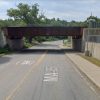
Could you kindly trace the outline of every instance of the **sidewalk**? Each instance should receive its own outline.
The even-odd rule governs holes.
[[[78,55],[74,53],[70,53],[68,54],[67,52],[66,54],[73,63],[75,63],[75,64],[78,68],[78,69],[84,73],[93,83],[95,86],[96,84],[96,88],[97,86],[100,90],[100,67],[97,66],[86,60]]]

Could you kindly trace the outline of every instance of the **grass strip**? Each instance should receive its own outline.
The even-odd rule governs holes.
[[[100,66],[100,60],[97,59],[93,57],[86,56],[82,54],[79,54],[81,57],[85,59],[98,66],[99,68]]]

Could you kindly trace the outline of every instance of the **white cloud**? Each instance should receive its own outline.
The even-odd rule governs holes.
[[[0,18],[7,18],[6,14],[7,10],[8,9],[13,7],[17,7],[15,6],[20,2],[31,4],[38,3],[40,6],[40,11],[44,12],[44,13],[48,18],[52,18],[54,17],[58,18],[58,17],[62,19],[69,20],[85,20],[87,16],[88,17],[92,11],[94,15],[100,17],[100,12],[99,8],[100,4],[100,0],[0,0],[0,9],[1,15],[0,13]]]
[[[2,6],[3,8],[4,5],[7,6],[9,5],[9,2],[5,1],[0,1],[0,8]]]

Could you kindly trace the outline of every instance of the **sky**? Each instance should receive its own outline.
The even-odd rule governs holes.
[[[82,21],[87,20],[85,19],[91,15],[91,11],[93,15],[99,17],[100,17],[100,0],[0,0],[0,19],[5,19],[10,18],[7,15],[7,9],[13,8],[17,8],[15,7],[20,3],[26,3],[30,5],[37,3],[38,3],[40,11],[40,13],[44,13],[44,14],[46,17],[51,19],[52,18],[59,18],[63,20],[70,21],[74,20],[77,21]]]

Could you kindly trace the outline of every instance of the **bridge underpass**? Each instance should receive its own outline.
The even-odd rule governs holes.
[[[68,100],[100,100],[99,96],[100,94],[99,92],[95,91],[94,84],[90,83],[90,80],[89,83],[86,77],[78,70],[77,69],[76,64],[72,63],[68,56],[69,52],[65,53],[68,55],[66,56],[65,54],[61,49],[59,53],[59,51],[54,52],[47,52],[43,51],[43,52],[40,51],[29,53],[20,52],[9,55],[5,55],[4,57],[0,57],[0,63],[1,61],[0,70],[0,81],[1,79],[0,86],[0,100]],[[17,38],[18,33],[7,30],[7,32],[6,37],[7,35],[10,42],[11,40],[11,44],[8,45],[13,45],[16,47],[16,45],[20,46],[21,43],[20,42],[17,44],[18,41],[22,41],[20,40],[27,34],[23,34],[22,37]],[[77,47],[76,45],[80,46],[78,45],[80,39],[81,41],[81,35],[76,35],[78,36],[73,36],[73,42],[75,43],[74,46]],[[76,57],[71,56],[79,63],[80,62],[79,66],[80,64],[81,66],[81,59]],[[15,35],[11,35],[10,33],[11,33],[15,34],[12,32],[14,32],[17,34]],[[18,48],[15,48],[12,46],[14,50]],[[19,28],[17,32],[21,32],[19,30]],[[34,34],[30,36],[35,36]],[[54,48],[52,45],[50,46],[53,48]],[[68,35],[63,35],[66,36]]]
[[[46,27],[42,26],[43,27],[39,26],[36,26],[32,27],[9,27],[3,28],[3,30],[6,36],[7,40],[7,42],[9,46],[12,50],[20,50],[22,49],[24,45],[23,44],[23,37],[26,36],[32,37],[39,36],[70,36],[72,37],[72,41],[73,49],[79,51],[81,51],[82,45],[82,39],[83,31],[83,27],[63,27],[59,26],[61,27],[53,26],[44,26]]]

